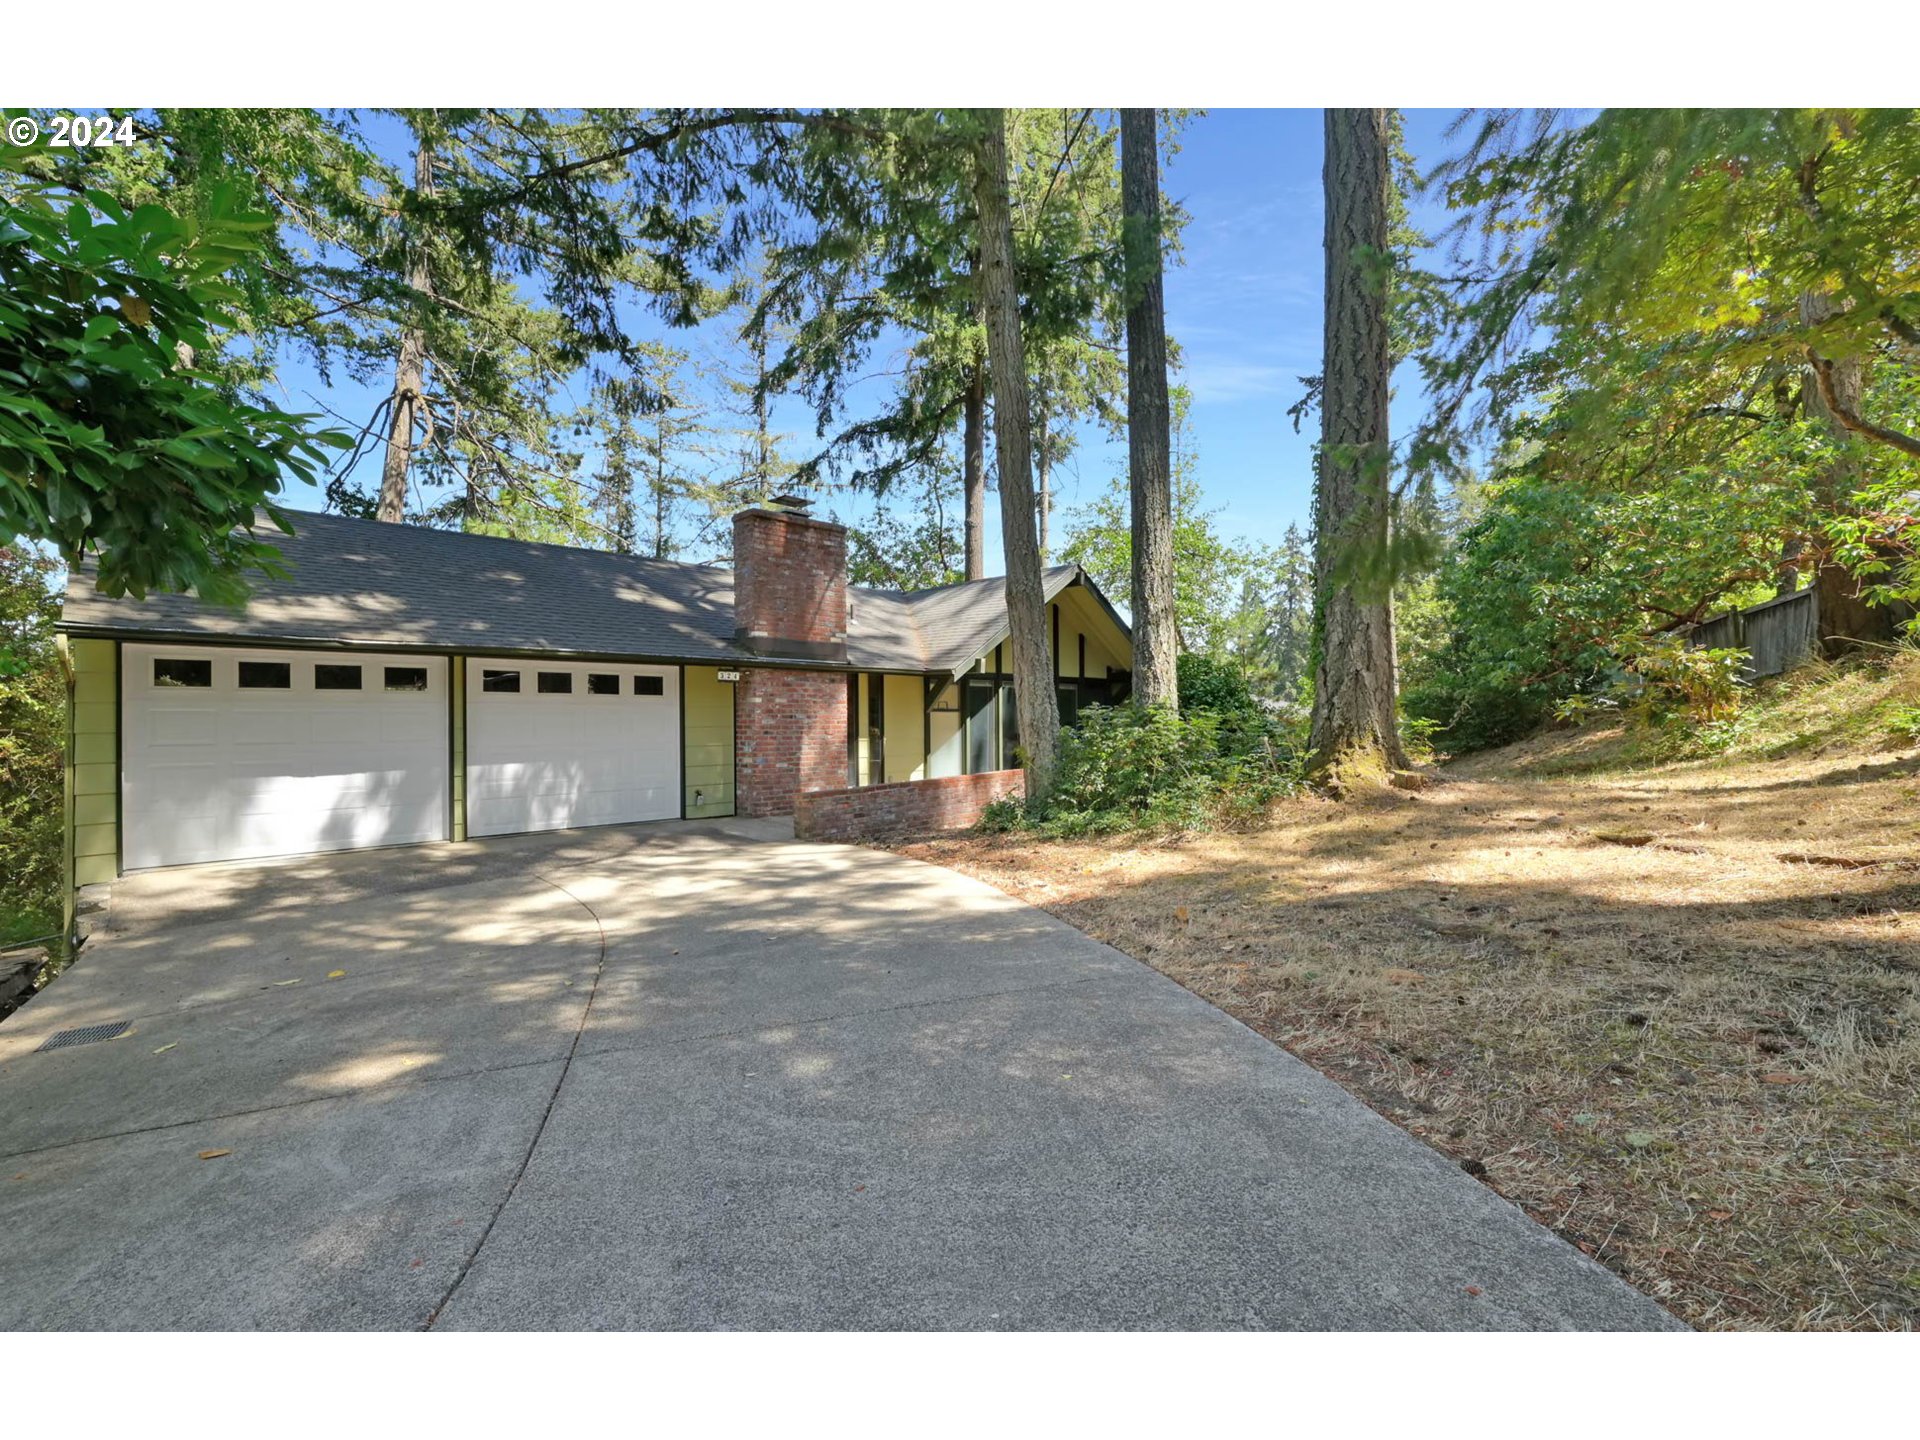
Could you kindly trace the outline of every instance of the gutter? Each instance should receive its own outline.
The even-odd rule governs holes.
[[[482,659],[550,660],[589,663],[680,665],[710,665],[717,668],[794,669],[833,673],[927,674],[925,670],[867,665],[851,661],[824,661],[764,655],[744,650],[671,654],[501,647],[416,642],[397,637],[380,641],[354,641],[259,634],[239,635],[99,625],[62,621],[56,623],[56,632],[75,638],[111,639],[129,643],[212,646],[230,648],[278,648],[343,653],[385,653],[402,652],[451,657],[456,655]]]

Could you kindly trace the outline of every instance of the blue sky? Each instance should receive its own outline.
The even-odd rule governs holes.
[[[1166,278],[1167,324],[1183,355],[1177,380],[1192,393],[1190,443],[1196,452],[1201,490],[1224,533],[1272,544],[1292,523],[1306,528],[1310,504],[1310,457],[1315,421],[1297,435],[1285,411],[1300,395],[1299,377],[1318,372],[1321,335],[1321,116],[1318,110],[1218,110],[1189,120],[1179,153],[1163,173],[1163,187],[1189,212],[1182,261]],[[1091,432],[1056,477],[1057,503],[1063,511],[1094,497],[1124,468],[1125,448]],[[378,395],[337,378],[328,390],[304,364],[289,363],[283,371],[284,405],[308,410],[316,394],[335,411],[358,419],[372,412]],[[1445,127],[1457,111],[1408,111],[1407,143],[1423,169],[1446,153]],[[718,327],[673,332],[647,314],[634,316],[635,331],[700,353],[726,345]],[[775,411],[775,426],[790,434],[789,453],[802,457],[816,444],[812,412],[801,402],[784,402]],[[829,504],[843,518],[858,518],[872,502],[836,495]],[[1397,433],[1410,424],[1417,397],[1403,393],[1394,407]],[[319,492],[302,486],[287,498],[294,509],[320,509]],[[998,514],[988,515],[989,568],[999,568]],[[373,454],[358,473],[363,489],[377,485],[378,455]],[[1415,215],[1431,231],[1444,222],[1428,207]],[[876,369],[889,369],[893,358],[883,347],[872,358]]]

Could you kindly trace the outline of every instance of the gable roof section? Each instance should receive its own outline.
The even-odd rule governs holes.
[[[297,512],[293,537],[268,530],[262,536],[280,549],[287,579],[257,578],[245,608],[223,608],[183,594],[111,599],[94,590],[92,565],[76,567],[69,582],[61,627],[71,633],[421,649],[625,656],[719,664],[766,663],[734,645],[733,572],[725,568],[625,557],[609,552]],[[994,578],[913,593],[850,588],[848,661],[827,668],[959,673],[1006,632],[1005,579]],[[1080,576],[1076,566],[1059,566],[1044,573],[1049,600]]]
[[[856,596],[893,599],[908,608],[921,632],[926,671],[957,675],[1007,637],[1009,628],[1005,601],[1006,577],[995,577],[913,592],[855,592]],[[1044,598],[1050,602],[1078,579],[1100,595],[1076,565],[1062,565],[1047,569],[1042,574]],[[1115,615],[1114,619],[1124,635],[1128,629]],[[1112,614],[1111,607],[1101,595],[1100,602]]]

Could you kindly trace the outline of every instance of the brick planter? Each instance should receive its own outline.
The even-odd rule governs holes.
[[[850,842],[896,834],[962,828],[975,824],[989,802],[1024,792],[1024,771],[1014,769],[955,777],[806,792],[796,797],[794,810],[795,834],[800,839]]]

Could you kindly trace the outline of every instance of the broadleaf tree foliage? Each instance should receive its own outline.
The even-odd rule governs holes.
[[[214,185],[191,217],[151,202],[129,207],[104,190],[72,190],[34,162],[34,152],[11,152],[0,164],[0,533],[50,543],[70,563],[97,558],[100,589],[109,594],[188,589],[224,601],[244,595],[246,570],[271,565],[278,552],[261,536],[261,517],[285,531],[289,522],[271,503],[287,478],[316,476],[338,438],[311,426],[311,418],[250,402],[216,368],[200,363],[234,324],[243,296],[232,275],[255,262],[274,223],[231,186]]]
[[[1421,360],[1433,407],[1421,431],[1418,460],[1443,468],[1477,442],[1492,451],[1488,479],[1441,567],[1436,594],[1450,616],[1447,639],[1410,678],[1409,709],[1443,726],[1454,746],[1495,743],[1523,733],[1566,697],[1606,689],[1647,641],[1728,608],[1811,585],[1830,647],[1895,637],[1920,592],[1920,472],[1901,438],[1920,434],[1920,352],[1911,333],[1920,302],[1912,237],[1920,220],[1920,124],[1913,110],[1606,111],[1592,117],[1504,112],[1462,117],[1460,153],[1439,168],[1433,186],[1458,212],[1446,282],[1457,300]]]

